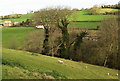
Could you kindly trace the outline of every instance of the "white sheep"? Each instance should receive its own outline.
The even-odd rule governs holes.
[[[89,67],[86,66],[85,68],[87,69]]]
[[[57,61],[61,64],[65,63],[63,61],[59,60]]]
[[[44,26],[43,25],[39,25],[35,27],[38,28],[44,29]]]
[[[118,73],[115,75],[118,76]]]
[[[110,75],[110,73],[107,73],[107,75]]]

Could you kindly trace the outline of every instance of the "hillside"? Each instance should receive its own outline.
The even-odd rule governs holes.
[[[90,10],[84,10],[80,11],[77,11],[73,13],[69,19],[69,20],[74,21],[101,21],[105,18],[112,16],[110,15],[101,15],[103,14],[99,15],[88,15],[90,14]],[[107,12],[116,11],[116,9],[99,9],[101,10],[97,13],[103,13]]]
[[[111,15],[102,15],[103,14],[107,12],[113,12],[119,10],[117,9],[103,8],[102,10],[102,8],[97,12],[101,14],[101,15],[90,15],[91,10],[90,9],[78,11],[73,12],[72,14],[68,19],[71,21],[80,21],[78,22],[73,22],[75,23],[72,22],[69,26],[69,27],[80,28],[95,28],[101,23],[99,22],[79,22],[82,21],[102,21],[104,18],[111,17]],[[28,20],[26,19],[31,19],[32,15],[33,17],[33,12],[32,14],[28,14],[20,15],[22,17],[18,18],[13,18],[7,19],[3,19],[3,21],[8,20],[12,21],[13,22],[20,22]],[[11,15],[9,16],[13,16],[15,15]]]
[[[32,27],[15,27],[11,28],[2,28],[2,42],[3,40],[2,45],[4,47],[8,48],[12,45],[11,44],[17,45],[15,46],[18,47],[22,45],[23,43],[24,45],[25,39],[25,38],[29,33],[30,32],[34,30],[36,30]]]
[[[118,9],[107,8],[103,8],[99,10],[99,13],[112,12],[118,11]]]
[[[3,19],[3,21],[8,20],[12,21],[13,22],[19,22],[26,21],[26,20],[31,18],[33,14],[24,14],[19,16],[22,16],[19,18],[13,18],[7,19]]]
[[[68,26],[68,27],[73,28],[97,28],[97,26],[99,26],[101,22],[71,22]]]
[[[90,13],[90,9],[85,10],[77,11],[73,12],[73,13],[69,19],[72,21],[100,21],[104,19],[104,18],[108,16],[109,15],[89,15]],[[26,21],[26,19],[30,19],[32,17],[33,13],[29,13],[31,14],[26,14],[20,15],[20,18],[17,18],[5,19],[2,21],[7,20],[11,20],[13,22],[19,22]],[[118,11],[118,9],[105,8],[101,8],[98,13],[112,12]],[[15,18],[17,14],[12,14],[14,15],[9,15],[9,17],[14,17],[15,15]],[[18,15],[19,15],[19,14],[18,13]],[[0,18],[1,18],[1,17],[0,16]]]
[[[34,53],[35,54],[28,52],[15,50],[3,48],[2,55],[3,55],[2,60],[3,67],[2,72],[3,70],[3,79],[14,79],[30,78],[41,78],[44,73],[48,75],[57,79],[63,78],[70,79],[117,79],[117,76],[114,75],[117,74],[117,70],[115,70],[103,67],[92,65],[80,62],[76,62],[68,60],[57,58]],[[64,61],[64,64],[62,64],[58,63],[58,60],[60,60]],[[110,74],[108,77],[107,73],[111,73]],[[86,67],[87,65],[87,69]]]

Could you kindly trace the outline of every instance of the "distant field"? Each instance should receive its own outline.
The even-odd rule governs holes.
[[[17,18],[5,19],[6,20],[9,20],[13,22],[19,22],[26,21],[26,20],[31,18],[33,14],[24,14],[26,15],[21,15],[21,17],[19,18]],[[3,21],[4,21],[4,20],[3,20]]]
[[[97,28],[97,26],[101,23],[99,22],[71,22],[68,27],[73,28]]]
[[[2,45],[3,47],[7,47],[8,48],[11,43],[16,43],[17,47],[18,47],[24,43],[25,42],[25,38],[28,34],[30,32],[36,29],[32,28],[33,27],[16,27],[14,28],[2,28]]]
[[[97,12],[101,13],[110,12],[114,12],[119,10],[117,9],[113,9],[107,8],[103,8],[101,9]]]
[[[50,76],[51,76],[57,79],[117,79],[118,77],[114,75],[118,73],[118,71],[116,70],[107,68],[93,65],[80,62],[76,62],[59,58],[47,56],[39,54],[33,53],[35,54],[33,54],[29,52],[21,51],[17,50],[7,49],[3,48],[2,54],[3,54],[2,58],[3,70],[2,68],[3,76],[2,74],[3,79],[15,79],[36,78],[41,78],[41,74],[42,76],[44,72],[45,73]],[[64,64],[62,64],[58,63],[58,60],[63,60],[64,62]],[[110,75],[108,76],[107,74],[109,71]],[[87,69],[85,68],[86,66],[88,67]]]
[[[103,19],[108,17],[108,15],[80,15],[79,12],[76,12],[76,13],[72,15],[69,19],[69,20],[74,21],[102,21]]]
[[[100,21],[109,16],[110,15],[88,15],[90,14],[90,10],[84,10],[80,11],[77,11],[73,13],[69,19],[69,20],[74,21]],[[13,22],[19,22],[26,21],[26,20],[31,18],[33,14],[24,14],[23,16],[22,14],[20,18],[16,18],[14,19],[15,18],[8,19],[4,19],[7,20],[11,20]],[[112,12],[119,10],[117,9],[103,8],[105,9],[101,9],[100,8],[99,13]],[[3,21],[4,21],[4,20],[3,19]]]
[[[87,15],[90,14],[90,10],[83,10],[81,11],[77,11],[72,14],[69,19],[71,21],[102,21],[104,18],[111,17],[111,15]],[[104,9],[104,11],[105,11],[105,10]]]

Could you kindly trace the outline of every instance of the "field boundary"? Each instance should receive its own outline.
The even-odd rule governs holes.
[[[98,28],[78,28],[72,27],[74,28],[68,28],[68,31],[72,31],[79,30],[83,31],[92,30],[98,30]]]
[[[71,21],[74,22],[102,22],[100,21]]]

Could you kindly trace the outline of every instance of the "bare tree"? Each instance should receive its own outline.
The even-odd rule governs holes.
[[[102,48],[105,52],[106,55],[104,63],[104,66],[106,66],[108,62],[109,58],[112,56],[112,57],[114,60],[112,60],[113,59],[109,59],[111,60],[116,62],[113,63],[116,63],[118,61],[115,61],[116,60],[118,59],[116,58],[118,53],[118,28],[119,30],[118,23],[118,18],[114,17],[113,18],[109,18],[102,21],[100,28],[100,34],[99,32],[100,38],[100,39],[102,42],[103,43]]]
[[[36,23],[40,25],[40,24],[43,25],[44,25],[45,38],[43,42],[43,46],[44,50],[43,49],[43,54],[49,54],[49,36],[50,26],[53,26],[50,24],[54,24],[56,19],[56,12],[55,14],[56,10],[57,9],[48,8],[44,8],[46,9],[43,9],[35,13],[33,17]]]
[[[58,36],[53,35],[54,31],[55,30],[57,30],[57,28],[61,31],[62,37],[61,36],[62,40],[60,43],[57,47],[55,45],[55,48],[57,48],[57,52],[58,51],[58,47],[59,46],[59,51],[60,57],[67,58],[71,57],[70,56],[69,52],[70,52],[69,50],[71,45],[69,36],[68,27],[68,26],[70,22],[68,19],[68,17],[72,14],[72,10],[71,10],[67,8],[51,8],[47,9],[48,8],[44,9],[43,9],[38,12],[35,13],[34,18],[35,22],[39,23],[37,24],[42,23],[40,24],[44,25],[45,29],[44,27],[45,35],[45,39],[43,43],[43,49],[44,47],[43,54],[45,54],[49,55],[50,54],[50,48],[52,51],[52,55],[54,55],[55,51],[53,54],[54,45],[53,44],[55,39],[53,38],[56,37]],[[78,44],[78,41],[77,40],[82,40],[81,36],[83,34],[79,34],[81,35],[77,37],[77,38],[78,39],[74,41],[75,43],[77,42]],[[50,42],[52,46],[51,49],[50,47]],[[51,36],[52,34],[54,37]],[[50,39],[50,35],[51,37]]]
[[[45,8],[47,9],[43,9],[38,12],[35,13],[34,17],[33,17],[36,23],[44,25],[45,29],[44,27],[45,35],[45,39],[43,43],[43,49],[44,47],[43,53],[45,54],[49,54],[49,49],[50,51],[49,44],[49,37],[50,31],[54,30],[53,29],[53,25],[55,25],[57,28],[57,26],[61,29],[62,33],[64,39],[69,37],[70,36],[64,37],[65,35],[64,33],[66,33],[66,35],[68,34],[67,27],[68,24],[67,21],[68,14],[70,14],[70,11],[72,11],[66,8]],[[59,25],[63,25],[65,27],[66,25],[66,28],[60,28],[62,27]],[[64,42],[66,42],[65,40]],[[62,23],[59,23],[60,22]]]
[[[91,14],[93,15],[97,15],[99,13],[100,9],[96,4],[91,10]]]

